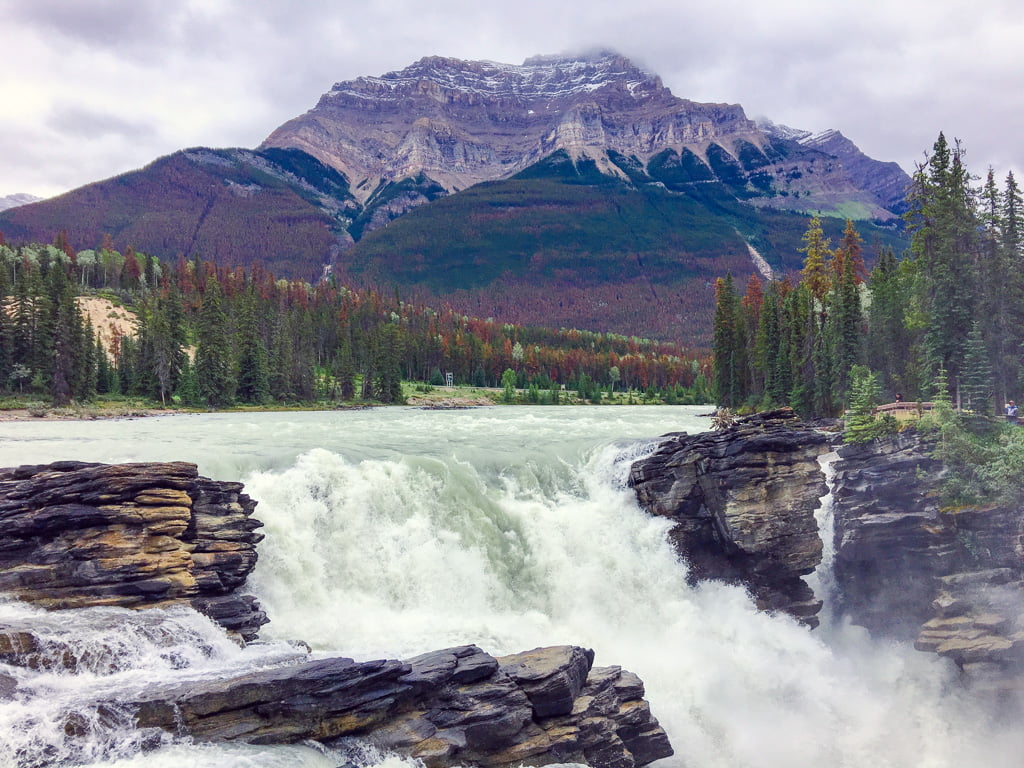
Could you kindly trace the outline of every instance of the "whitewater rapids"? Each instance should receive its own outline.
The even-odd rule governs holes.
[[[261,633],[267,642],[243,650],[224,640],[210,623],[189,611],[171,611],[118,636],[117,653],[76,675],[0,668],[20,679],[20,695],[0,708],[0,763],[27,765],[26,754],[51,762],[114,766],[336,766],[348,758],[313,746],[267,747],[196,745],[168,736],[158,744],[143,744],[127,723],[99,717],[90,703],[143,686],[286,662],[298,653],[289,640],[307,641],[317,654],[397,658],[471,642],[496,655],[562,642],[595,648],[597,665],[620,664],[643,678],[652,709],[669,734],[677,755],[658,765],[717,768],[1017,766],[1024,747],[1019,719],[1002,721],[961,693],[953,667],[902,645],[872,641],[863,631],[837,622],[812,633],[789,618],[757,612],[741,589],[710,583],[693,590],[665,537],[666,523],[643,514],[624,481],[630,462],[655,447],[650,438],[671,430],[706,430],[705,407],[514,407],[436,413],[400,408],[353,412],[180,416],[119,422],[0,423],[0,466],[72,459],[100,461],[193,460],[206,476],[242,480],[258,504],[255,516],[266,524],[259,563],[249,585],[273,621]],[[0,621],[30,614],[96,648],[115,622],[108,608],[75,612],[60,621],[18,604],[0,604]],[[57,726],[69,710],[82,712],[83,735],[69,741]],[[369,763],[398,766],[398,758],[371,755]]]

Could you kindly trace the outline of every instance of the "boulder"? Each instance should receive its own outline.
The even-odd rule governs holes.
[[[814,513],[827,489],[817,457],[831,450],[832,436],[800,421],[792,409],[780,409],[740,419],[728,429],[696,435],[677,434],[668,436],[655,453],[632,464],[629,480],[642,507],[653,514],[668,517],[675,523],[668,536],[688,564],[689,580],[716,579],[747,586],[761,609],[784,611],[815,627],[821,604],[803,578],[820,563],[822,546]]]
[[[249,640],[267,620],[254,599],[236,594],[256,563],[261,523],[251,517],[256,503],[243,493],[241,483],[221,482],[199,476],[196,465],[183,462],[106,465],[70,461],[0,469],[0,522],[6,534],[0,542],[0,592],[50,609],[108,605],[136,608],[188,603]]]
[[[650,712],[639,678],[616,667],[591,670],[592,651],[560,645],[497,659],[473,645],[429,653],[404,662],[391,660],[358,662],[345,658],[312,660],[210,682],[191,683],[175,690],[155,690],[138,701],[109,703],[132,711],[140,728],[160,728],[198,740],[282,743],[312,739],[330,743],[357,736],[380,747],[421,760],[428,768],[465,764],[499,766],[514,764],[541,765],[557,762],[581,762],[600,768],[633,768],[673,754],[666,735]]]

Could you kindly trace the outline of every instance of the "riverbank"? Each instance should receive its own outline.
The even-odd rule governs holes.
[[[117,408],[95,407],[79,407],[57,408],[45,406],[28,408],[13,408],[0,410],[0,422],[27,421],[75,421],[109,419],[129,419],[187,412],[174,409],[154,409],[142,407],[126,406]]]

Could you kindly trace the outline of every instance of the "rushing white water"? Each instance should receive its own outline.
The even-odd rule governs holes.
[[[806,580],[819,599],[823,600],[823,607],[818,619],[826,625],[831,623],[834,618],[832,608],[836,588],[833,571],[835,553],[833,493],[836,472],[835,465],[839,453],[832,451],[821,455],[818,459],[826,485],[826,494],[820,498],[818,507],[814,512],[822,547],[821,560],[817,568]]]
[[[692,590],[665,537],[665,522],[645,515],[622,483],[630,461],[654,445],[640,439],[671,430],[698,431],[708,423],[695,408],[562,407],[433,412],[393,409],[358,412],[198,416],[84,424],[0,424],[0,465],[73,458],[105,461],[191,459],[204,474],[245,481],[267,533],[251,583],[273,621],[262,632],[270,642],[243,650],[222,642],[207,621],[186,612],[169,617],[187,638],[169,651],[161,631],[139,630],[139,648],[118,650],[117,669],[74,675],[18,671],[23,687],[15,701],[0,705],[0,740],[12,743],[59,741],[58,713],[146,681],[202,677],[223,669],[277,663],[295,652],[284,640],[301,639],[320,651],[362,658],[401,657],[470,641],[496,654],[566,642],[595,648],[598,664],[620,664],[643,677],[652,709],[666,728],[677,753],[664,766],[871,766],[1015,766],[1024,743],[1019,727],[996,722],[960,692],[951,670],[933,657],[902,646],[874,642],[853,627],[835,626],[812,633],[788,618],[756,612],[742,590],[711,583]],[[130,730],[97,724],[71,743],[80,754],[57,753],[60,759],[116,765],[331,766],[343,760],[313,747],[211,747],[167,739],[155,752],[139,755]],[[6,604],[0,614],[27,609]]]

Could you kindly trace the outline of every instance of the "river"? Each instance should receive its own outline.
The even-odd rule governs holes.
[[[658,766],[774,768],[1016,766],[1024,749],[1021,728],[992,717],[960,691],[953,669],[934,657],[900,645],[873,641],[861,630],[839,622],[812,632],[786,617],[757,612],[741,589],[712,583],[691,589],[665,535],[666,523],[643,514],[624,481],[631,460],[650,451],[659,433],[708,429],[707,407],[608,407],[501,407],[454,411],[394,408],[359,411],[188,415],[99,422],[12,422],[0,424],[0,466],[66,460],[107,461],[190,460],[208,477],[243,480],[266,534],[250,585],[272,620],[262,631],[263,642],[242,650],[225,641],[208,621],[189,611],[166,611],[124,627],[125,611],[91,609],[48,618],[25,606],[0,602],[0,618],[32,616],[85,645],[109,638],[116,618],[119,648],[116,668],[73,675],[17,670],[22,690],[17,699],[0,704],[0,763],[126,766],[337,766],[351,758],[309,745],[271,747],[195,745],[172,737],[148,746],[114,713],[98,713],[89,703],[141,687],[286,662],[297,653],[290,640],[305,640],[315,651],[364,659],[405,656],[471,642],[497,655],[561,642],[595,648],[597,665],[620,665],[642,676],[653,711],[667,730],[677,754]],[[68,711],[80,711],[81,732],[69,738],[61,727]],[[368,761],[397,767],[403,761],[379,754]]]

